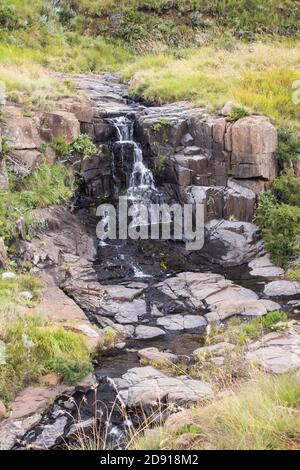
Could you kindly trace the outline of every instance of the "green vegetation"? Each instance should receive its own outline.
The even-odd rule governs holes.
[[[171,123],[169,119],[165,117],[160,117],[160,119],[155,123],[151,125],[152,130],[157,133],[161,131],[164,127],[167,127],[171,125]]]
[[[227,117],[227,121],[232,122],[234,122],[244,117],[249,116],[249,112],[245,109],[241,107],[233,107],[232,111],[230,113]]]
[[[82,134],[72,143],[71,148],[71,152],[74,153],[79,154],[84,160],[89,158],[94,155],[97,154],[97,148],[93,143],[90,137],[86,134]]]
[[[273,182],[272,187],[273,192],[279,201],[283,203],[293,205],[291,206],[296,206],[300,207],[300,178],[296,177],[293,171],[290,170],[283,173],[280,177],[276,178]]]
[[[6,404],[13,399],[18,391],[28,385],[38,383],[41,376],[49,372],[54,372],[61,375],[66,383],[73,383],[85,375],[92,369],[90,348],[83,335],[67,331],[52,324],[44,319],[38,314],[23,313],[23,307],[35,307],[40,300],[43,283],[36,275],[28,274],[17,274],[13,277],[9,278],[0,277],[0,340],[5,343],[5,364],[0,365],[0,400],[4,401]],[[24,293],[30,293],[32,298],[28,298]]]
[[[300,448],[300,419],[299,415],[300,407],[300,379],[296,374],[276,376],[272,376],[265,374],[255,374],[250,383],[242,386],[238,390],[232,391],[231,395],[206,406],[199,406],[191,410],[193,421],[188,427],[179,425],[176,431],[166,426],[152,429],[148,429],[136,437],[131,444],[131,448],[140,450],[145,449],[160,450],[165,449],[181,449],[182,445],[179,437],[184,434],[189,436],[188,444],[190,449],[208,450],[295,450]]]
[[[297,160],[300,154],[300,138],[296,137],[291,129],[279,129],[278,134],[279,141],[278,146],[276,153],[277,158],[282,161],[290,161]]]
[[[290,280],[295,281],[299,281],[300,283],[300,266],[296,266],[288,269],[287,274],[287,278]]]
[[[244,346],[250,340],[254,340],[271,331],[282,330],[282,323],[289,321],[286,313],[280,310],[271,312],[264,316],[255,318],[250,321],[243,321],[239,318],[230,319],[227,324],[225,330],[221,328],[217,325],[213,325],[207,340],[208,344],[224,341],[232,343],[238,346]]]
[[[63,136],[58,136],[53,139],[51,143],[51,147],[55,152],[57,156],[61,158],[68,157],[71,151],[70,146],[67,142],[65,137]]]
[[[291,172],[288,172],[274,181],[274,189],[275,195],[272,191],[268,191],[260,195],[256,219],[262,228],[265,245],[266,249],[271,255],[273,261],[280,266],[286,267],[291,260],[296,257],[300,250],[300,244],[299,240],[300,234],[300,215],[299,196],[299,179],[294,176]],[[275,194],[279,197],[276,198]]]
[[[65,330],[63,328],[54,326],[44,320],[38,315],[23,315],[1,328],[1,338],[5,344],[6,364],[0,365],[0,399],[7,403],[13,399],[17,392],[26,386],[38,382],[42,375],[50,372],[54,372],[61,375],[66,383],[73,384],[92,370],[91,353],[89,346],[83,335]]]
[[[63,203],[70,199],[74,192],[74,183],[71,171],[58,163],[52,166],[46,163],[44,163],[30,175],[19,180],[13,182],[10,192],[0,192],[0,236],[7,241],[11,240],[16,234],[16,223],[22,216],[28,229],[34,220],[30,212],[34,209],[46,207],[50,205]]]

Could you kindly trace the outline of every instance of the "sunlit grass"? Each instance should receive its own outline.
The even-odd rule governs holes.
[[[259,43],[248,45],[240,43],[232,50],[219,49],[211,46],[197,49],[190,49],[185,51],[185,58],[177,59],[169,55],[150,55],[141,58],[123,69],[123,78],[132,80],[132,93],[141,93],[146,99],[161,103],[179,100],[190,100],[195,105],[203,105],[213,109],[221,106],[226,100],[232,100],[238,105],[248,107],[253,111],[265,114],[274,119],[276,123],[283,125],[290,125],[300,128],[300,106],[293,103],[292,98],[293,91],[292,86],[293,82],[300,79],[299,65],[300,61],[300,51],[298,42],[277,42]]]

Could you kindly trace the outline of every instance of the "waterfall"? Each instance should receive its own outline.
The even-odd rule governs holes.
[[[121,150],[122,160],[124,157],[124,146],[129,144],[132,148],[133,166],[129,180],[129,184],[126,192],[128,200],[132,207],[132,225],[136,226],[149,225],[148,217],[146,219],[144,214],[140,212],[140,203],[144,206],[149,207],[151,203],[156,203],[160,201],[160,194],[155,186],[154,179],[152,172],[145,164],[141,147],[134,140],[134,122],[130,119],[124,116],[111,119],[111,122],[116,130],[118,139],[116,143],[121,146]]]

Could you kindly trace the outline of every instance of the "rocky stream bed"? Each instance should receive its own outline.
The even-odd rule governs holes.
[[[125,432],[141,423],[142,413],[159,407],[160,414],[173,412],[186,405],[213,398],[214,392],[208,383],[185,376],[171,377],[150,365],[143,365],[143,360],[191,361],[195,351],[204,346],[204,338],[212,323],[225,324],[230,317],[238,314],[247,320],[282,308],[297,320],[300,308],[300,283],[283,280],[283,270],[272,265],[264,251],[259,229],[252,221],[258,192],[265,189],[277,172],[274,154],[277,139],[275,127],[264,116],[254,116],[228,124],[224,115],[210,116],[202,109],[192,109],[184,102],[161,107],[149,107],[129,99],[127,87],[117,82],[117,76],[106,74],[102,76],[84,76],[74,79],[79,91],[85,91],[86,99],[64,99],[59,103],[62,128],[73,137],[78,131],[88,133],[99,147],[99,154],[90,159],[71,163],[82,171],[83,187],[72,213],[61,206],[38,210],[35,214],[44,228],[38,231],[32,241],[19,240],[18,255],[33,264],[44,280],[46,288],[40,308],[63,325],[83,332],[95,346],[106,328],[112,328],[118,333],[118,340],[114,348],[102,352],[95,364],[95,373],[80,384],[66,390],[53,388],[54,403],[48,408],[49,397],[36,396],[36,401],[43,405],[18,413],[18,401],[11,415],[0,427],[0,444],[2,448],[56,448],[71,442],[79,427],[89,429],[96,416],[104,427],[109,418],[108,441],[115,448],[124,446]],[[187,251],[182,242],[151,240],[99,242],[96,237],[97,218],[94,209],[100,202],[111,201],[129,189],[134,198],[141,198],[140,188],[142,183],[151,189],[150,201],[162,199],[167,202],[206,202],[206,244],[200,252]],[[300,368],[300,335],[296,327],[287,333],[271,333],[250,347],[244,361],[255,360],[266,370],[276,374]],[[16,125],[22,126],[15,114],[8,124],[7,134]],[[20,142],[14,158],[28,155]],[[24,167],[33,163],[22,157]],[[26,121],[27,130],[35,125]],[[48,116],[47,129],[53,127]],[[132,175],[140,177],[136,184]],[[18,400],[24,405],[26,396]],[[163,161],[163,168],[156,163]]]

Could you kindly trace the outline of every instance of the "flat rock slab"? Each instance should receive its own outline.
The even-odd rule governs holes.
[[[273,281],[267,284],[264,289],[264,293],[268,296],[273,297],[279,296],[277,297],[284,296],[292,296],[299,295],[300,293],[300,282],[295,281],[281,280],[276,280],[278,281]]]
[[[223,302],[219,302],[215,307],[214,312],[218,317],[219,320],[224,320],[234,315],[240,315],[250,317],[261,316],[265,315],[269,312],[277,310],[281,308],[280,304],[267,299],[259,299],[255,300],[251,300],[232,302],[230,300],[226,300]]]
[[[252,344],[250,350],[246,355],[246,360],[259,364],[265,371],[276,374],[287,373],[300,368],[300,332],[295,329],[285,333],[272,333],[263,337],[263,339]]]
[[[195,312],[202,309],[204,305],[209,307],[210,313],[214,315],[214,321],[223,320],[233,315],[260,316],[272,311],[279,309],[281,305],[266,299],[259,299],[256,293],[241,286],[235,284],[231,281],[226,279],[221,275],[209,272],[203,273],[183,272],[160,283],[154,286],[173,301],[177,303],[179,309],[185,310],[188,306]],[[162,326],[168,329],[179,330],[205,326],[205,318],[198,316],[176,314],[172,315],[168,315],[157,320],[157,325]]]
[[[191,379],[185,376],[179,377],[169,377],[149,365],[145,367],[131,369],[119,379],[115,379],[114,384],[121,398],[127,406],[157,406],[161,402],[166,400],[171,403],[183,404],[192,403],[196,403],[202,400],[211,398],[214,394],[211,388],[207,383],[200,381]]]
[[[157,325],[161,326],[168,330],[175,330],[173,331],[182,330],[186,330],[190,329],[203,328],[207,326],[207,320],[203,316],[191,315],[185,315],[175,314],[173,315],[168,315],[157,320]]]
[[[279,277],[284,275],[284,271],[282,268],[275,266],[274,265],[271,260],[269,255],[267,253],[266,255],[255,259],[251,261],[248,265],[250,269],[250,274],[253,276],[265,277],[269,278],[274,277]]]
[[[141,325],[136,327],[135,332],[135,337],[138,339],[149,339],[165,335],[165,331],[159,328],[155,327]]]
[[[178,359],[178,356],[169,352],[165,352],[159,351],[159,349],[155,347],[149,347],[151,348],[146,348],[139,351],[138,350],[138,355],[141,360],[152,361],[156,361],[156,362],[169,364],[172,363],[176,363]]]

